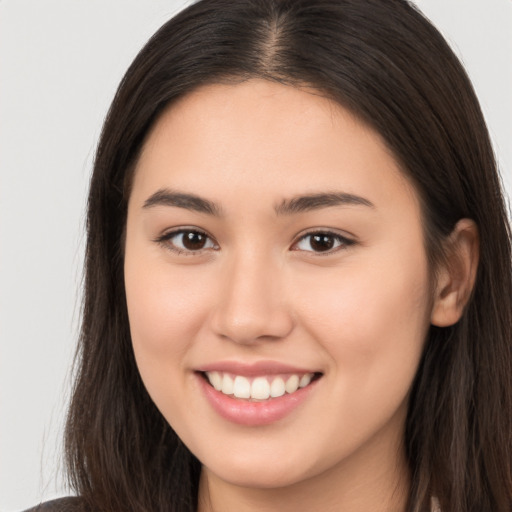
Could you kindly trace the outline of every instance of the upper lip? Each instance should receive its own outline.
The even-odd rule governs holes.
[[[231,373],[236,375],[247,376],[267,375],[278,374],[296,374],[319,373],[318,371],[310,368],[299,367],[276,361],[267,360],[264,360],[251,363],[235,361],[222,361],[206,364],[197,368],[197,372],[210,372],[214,371]]]

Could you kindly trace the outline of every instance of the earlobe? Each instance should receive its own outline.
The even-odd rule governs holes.
[[[438,271],[433,307],[431,317],[431,324],[440,327],[446,327],[454,324],[460,319],[472,292],[476,277],[479,258],[479,238],[478,229],[474,221],[467,219],[461,219],[457,224],[446,243],[447,247],[445,249],[446,257]]]

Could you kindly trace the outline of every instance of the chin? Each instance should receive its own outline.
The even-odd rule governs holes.
[[[232,485],[245,488],[262,489],[275,489],[289,487],[314,477],[324,472],[332,462],[326,457],[320,460],[316,459],[313,453],[306,450],[294,450],[289,446],[274,447],[261,445],[243,450],[239,447],[223,450],[223,454],[217,453],[209,453],[203,458],[198,454],[204,469],[208,474]]]
[[[247,463],[243,465],[223,465],[219,467],[205,468],[207,472],[228,483],[239,487],[257,489],[275,489],[288,487],[298,483],[310,477],[295,468],[291,468],[285,464],[282,465],[250,466]]]

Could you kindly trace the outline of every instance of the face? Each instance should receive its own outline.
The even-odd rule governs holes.
[[[312,91],[252,79],[242,84],[205,86],[177,102],[164,113],[150,133],[136,168],[128,211],[125,262],[126,291],[131,333],[137,364],[146,388],[160,411],[211,476],[225,482],[261,488],[282,487],[339,471],[355,473],[399,452],[410,386],[416,372],[431,314],[429,278],[418,197],[379,136],[341,107]]]

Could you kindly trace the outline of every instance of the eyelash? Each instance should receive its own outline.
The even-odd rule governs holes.
[[[192,250],[182,249],[171,244],[170,241],[174,237],[188,233],[192,233],[201,235],[207,238],[208,240],[213,241],[212,237],[209,236],[206,232],[196,229],[189,228],[191,229],[180,229],[169,232],[164,234],[160,237],[158,237],[155,241],[175,253],[180,255],[191,256],[197,256],[203,253],[206,249],[201,249],[194,251]]]
[[[170,243],[171,239],[179,235],[190,233],[198,234],[204,236],[213,243],[213,238],[203,231],[198,229],[179,229],[164,234],[156,239],[155,241],[163,246],[167,249],[179,255],[192,256],[199,256],[206,250],[212,249],[211,247],[197,250],[182,249]],[[304,240],[315,235],[320,235],[332,237],[338,246],[333,249],[325,251],[303,251],[312,253],[318,256],[328,256],[354,245],[355,241],[339,234],[328,230],[319,230],[315,231],[311,231],[302,235],[293,245],[294,247]],[[291,249],[297,251],[301,249]]]
[[[320,230],[316,231],[311,231],[304,234],[292,245],[294,246],[298,245],[301,241],[305,240],[309,237],[312,237],[316,235],[320,235],[329,237],[334,239],[335,243],[340,244],[336,247],[325,251],[303,251],[306,252],[310,252],[318,256],[328,256],[336,253],[342,250],[344,250],[356,243],[355,240],[343,236],[338,233],[328,230]],[[301,249],[292,249],[296,251]]]

